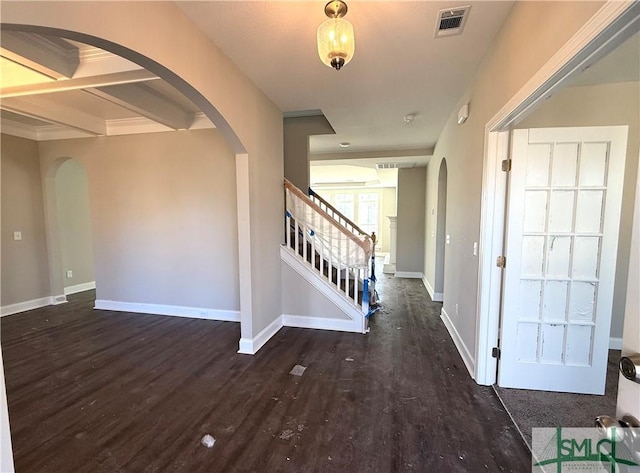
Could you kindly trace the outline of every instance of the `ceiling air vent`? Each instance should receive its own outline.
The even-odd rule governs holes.
[[[471,6],[467,6],[450,9],[445,9],[440,11],[438,17],[436,25],[436,29],[434,37],[438,37],[451,36],[461,34],[464,28]]]
[[[409,163],[376,163],[375,167],[379,170],[382,169],[394,169],[407,168],[411,168],[415,167],[415,163],[411,162]]]

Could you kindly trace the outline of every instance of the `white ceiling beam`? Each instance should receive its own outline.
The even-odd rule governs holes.
[[[136,70],[95,76],[28,85],[0,88],[0,98],[3,99],[12,97],[16,97],[36,95],[77,90],[88,88],[101,87],[142,82],[160,79],[152,73],[143,69]]]
[[[175,130],[184,129],[189,129],[193,119],[193,115],[185,111],[173,103],[169,101],[161,94],[143,84],[122,84],[124,85],[111,86],[88,89],[86,91],[94,95],[104,99],[168,127]]]
[[[11,112],[52,123],[69,127],[86,132],[96,136],[107,134],[107,128],[104,120],[78,110],[45,100],[45,99],[33,97],[16,97],[12,98],[4,99],[0,102],[0,108]]]
[[[15,31],[3,30],[0,34],[0,55],[17,63],[55,79],[72,78],[79,65],[80,61],[78,48],[70,43],[58,38],[48,38],[37,34]]]

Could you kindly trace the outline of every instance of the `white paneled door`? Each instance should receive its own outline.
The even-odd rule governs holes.
[[[605,385],[626,148],[627,126],[621,127],[548,128],[512,131],[512,164],[509,187],[501,334],[501,358],[499,363],[498,384],[503,387],[595,394],[603,394]]]

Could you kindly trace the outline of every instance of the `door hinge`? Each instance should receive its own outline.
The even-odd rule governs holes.
[[[498,256],[496,262],[496,266],[500,268],[505,268],[506,266],[506,257],[504,256]]]
[[[492,357],[498,359],[500,359],[501,352],[499,347],[493,347],[492,350]]]
[[[506,160],[502,160],[502,171],[507,172],[511,171],[512,165],[512,160],[510,159],[504,159]]]

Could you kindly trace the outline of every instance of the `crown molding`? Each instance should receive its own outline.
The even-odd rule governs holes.
[[[37,141],[38,137],[37,130],[32,126],[16,122],[8,119],[2,118],[0,121],[0,129],[1,133],[9,135]]]

